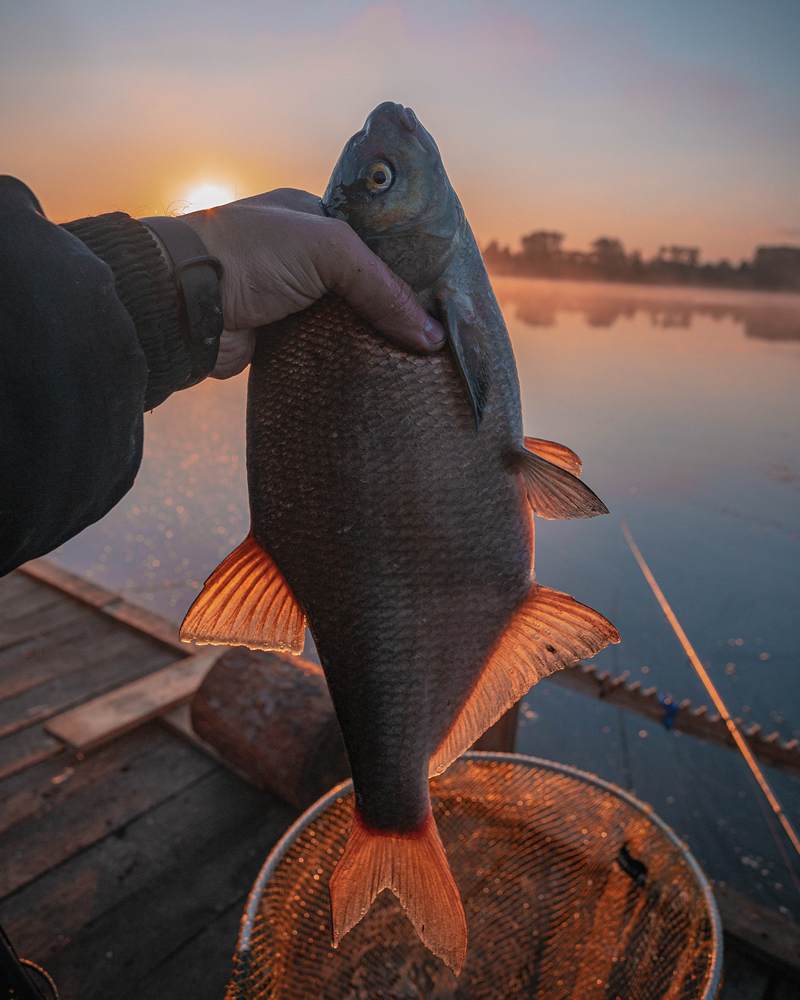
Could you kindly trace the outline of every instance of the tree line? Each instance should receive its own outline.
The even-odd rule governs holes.
[[[620,239],[604,236],[594,240],[589,251],[564,249],[564,234],[556,231],[538,230],[521,237],[521,248],[517,252],[492,240],[483,251],[487,267],[498,274],[520,275],[540,277],[664,284],[701,285],[751,289],[800,291],[800,246],[758,246],[752,259],[733,264],[725,259],[714,262],[702,261],[699,247],[665,244],[650,258],[645,258],[638,249],[628,253]]]

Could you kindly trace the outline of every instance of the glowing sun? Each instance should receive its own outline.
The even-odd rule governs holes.
[[[184,200],[181,205],[181,214],[203,210],[225,204],[235,199],[235,192],[232,187],[221,183],[211,182],[205,182],[195,186],[188,191]]]

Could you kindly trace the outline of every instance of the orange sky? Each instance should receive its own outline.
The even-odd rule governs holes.
[[[559,228],[571,246],[584,246],[597,235],[614,235],[649,254],[665,241],[700,245],[708,256],[748,256],[757,242],[800,242],[800,200],[797,181],[800,144],[797,6],[780,0],[766,0],[771,20],[740,0],[698,11],[682,0],[672,5],[624,0],[614,5],[538,3],[308,3],[175,3],[166,10],[150,0],[131,5],[106,0],[45,0],[33,5],[8,5],[0,17],[0,127],[3,138],[3,170],[22,176],[33,188],[56,220],[117,209],[145,215],[181,207],[196,184],[214,182],[244,195],[284,184],[320,191],[343,143],[374,105],[388,98],[411,105],[436,137],[479,239],[512,241],[531,228]]]

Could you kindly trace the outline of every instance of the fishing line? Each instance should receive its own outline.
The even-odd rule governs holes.
[[[644,577],[694,669],[704,686],[769,805],[797,855],[800,856],[800,839],[785,813],[781,804],[735,721],[731,716],[724,701],[685,632],[632,535],[627,523],[622,520],[622,530],[626,541]],[[778,840],[778,844],[794,883],[800,887],[793,866]]]

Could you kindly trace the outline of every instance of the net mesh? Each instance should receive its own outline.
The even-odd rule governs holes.
[[[348,788],[332,792],[302,817],[269,857],[253,889],[243,919],[226,1000],[254,1000],[258,998],[349,1000],[476,1000],[519,997],[639,1000],[709,998],[717,994],[721,956],[718,918],[707,883],[684,846],[646,808],[616,788],[572,769],[515,755],[468,754],[432,783],[434,812],[466,910],[470,934],[467,961],[458,979],[423,947],[393,896],[386,891],[335,952],[330,946],[328,881],[350,829],[351,799]]]

